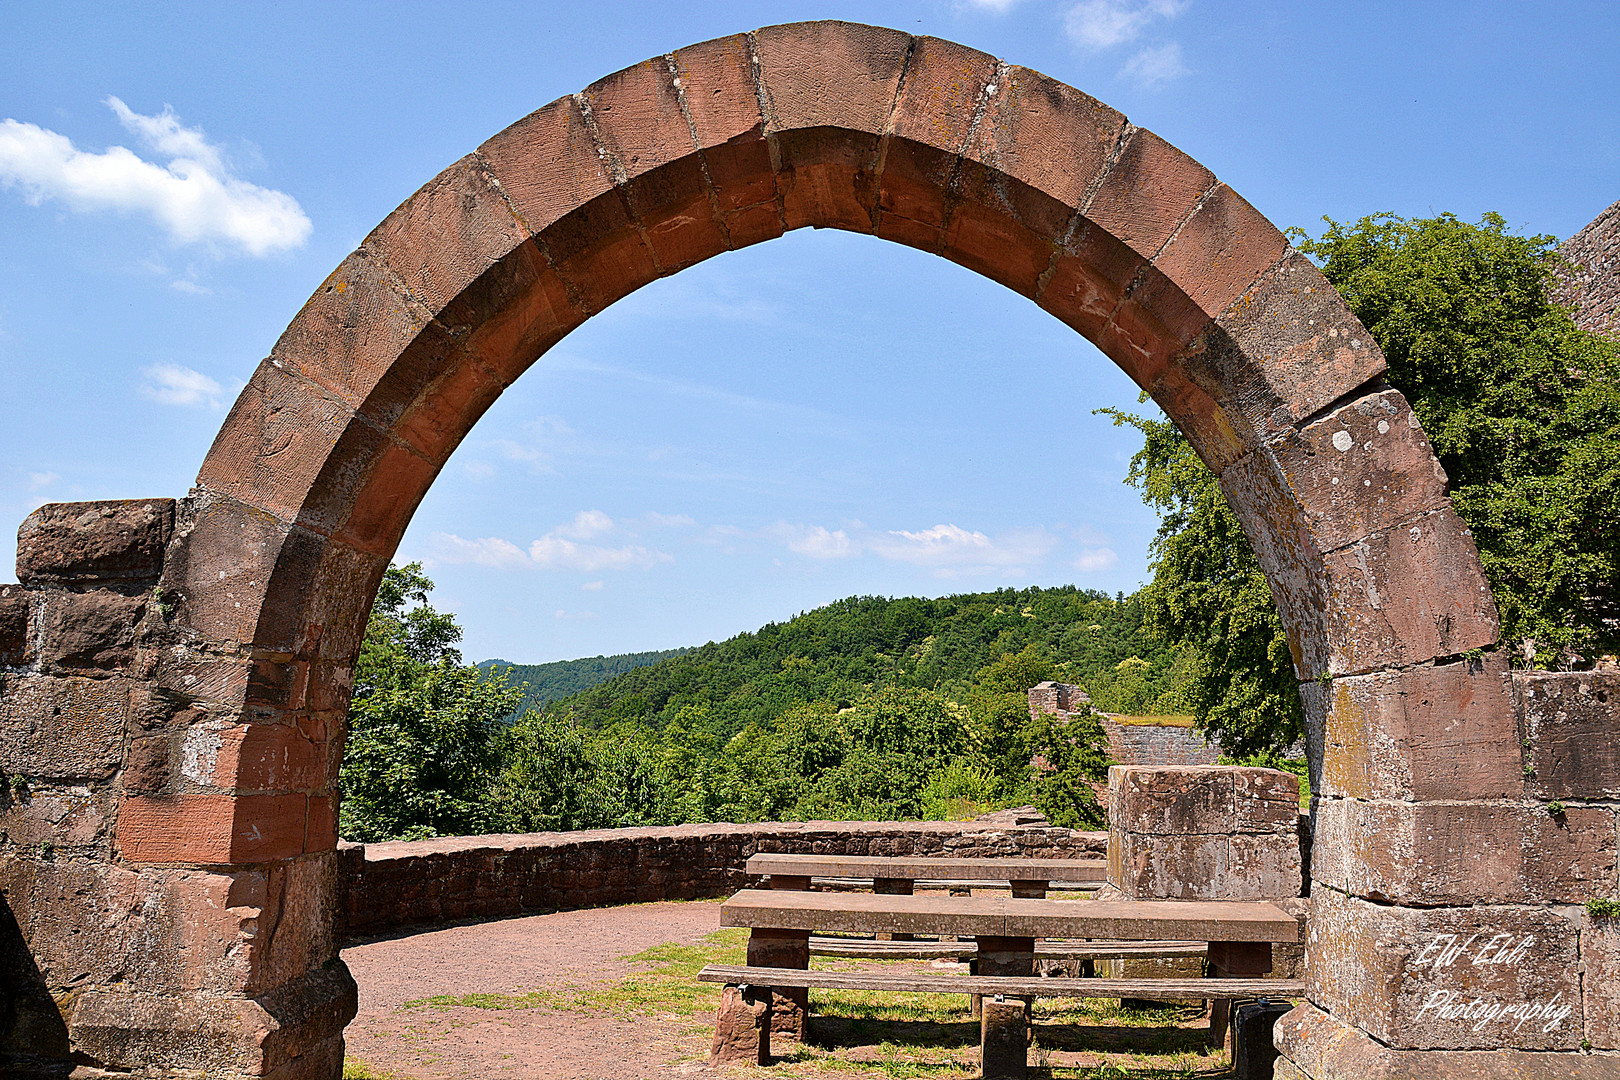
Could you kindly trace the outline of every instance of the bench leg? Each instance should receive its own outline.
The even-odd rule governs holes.
[[[751,932],[747,950],[747,962],[749,966],[803,969],[809,969],[809,931],[764,929],[755,928]],[[808,988],[777,988],[771,994],[770,1029],[776,1033],[802,1043],[808,1036]]]
[[[770,990],[762,987],[726,985],[716,1017],[715,1032],[709,1060],[711,1065],[738,1063],[768,1064],[770,1059],[770,1025],[767,1018],[770,1008]]]
[[[1032,998],[982,998],[980,1018],[985,1077],[1024,1077],[1026,1072],[1028,1047],[1032,1040]],[[976,974],[988,976],[1032,977],[1034,973],[1034,939],[979,936]],[[1017,1047],[1016,1056],[1009,1049],[1015,1042]]]
[[[1208,951],[1209,973],[1214,978],[1232,977],[1255,978],[1268,974],[1272,967],[1270,942],[1210,942]],[[1209,1044],[1214,1047],[1226,1047],[1230,1028],[1231,999],[1212,999],[1210,1003],[1210,1019]]]
[[[982,996],[978,994],[971,994],[970,999],[970,1019],[977,1020],[981,1019],[982,1013]],[[976,955],[968,961],[968,975],[979,975],[979,965]]]
[[[873,878],[873,894],[890,895],[914,895],[914,880],[899,878]],[[892,933],[880,932],[874,935],[877,940],[889,940],[900,941],[913,940],[912,933]]]
[[[1027,1074],[1028,1047],[1026,1013],[1027,999],[997,996],[983,999],[981,1022],[982,1072],[985,1080],[997,1079],[1024,1080]]]

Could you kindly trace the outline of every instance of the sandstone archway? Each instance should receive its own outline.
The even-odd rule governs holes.
[[[1380,903],[1471,904],[1416,880],[1368,884],[1368,870],[1399,858],[1435,801],[1507,798],[1522,779],[1500,656],[1455,657],[1496,645],[1497,617],[1471,538],[1447,501],[1444,476],[1407,402],[1380,382],[1384,358],[1320,273],[1257,211],[1195,161],[1079,90],[957,44],[873,27],[827,22],[772,27],[692,46],[629,68],[525,117],[446,169],[390,215],[309,299],[236,402],[177,517],[161,571],[166,640],[134,694],[182,753],[184,778],[152,791],[116,786],[116,844],[55,918],[147,905],[150,933],[184,956],[137,987],[85,983],[67,1025],[103,1064],[144,1070],[169,1065],[281,1076],[332,1076],[351,988],[331,940],[335,816],[332,798],[355,655],[376,586],[423,494],[477,418],[529,364],[583,321],[635,289],[704,259],[810,225],[868,233],[947,257],[1025,295],[1103,349],[1177,421],[1212,468],[1256,546],[1289,634],[1319,760],[1322,829],[1348,839],[1349,815],[1377,806],[1387,840],[1362,836],[1340,860],[1319,860],[1315,875],[1346,945],[1314,943],[1311,970],[1344,976]],[[1390,1019],[1404,1006],[1357,983],[1321,978],[1313,988],[1315,1043],[1368,1030],[1394,1046]]]

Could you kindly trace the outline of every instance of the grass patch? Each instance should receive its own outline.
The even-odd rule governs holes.
[[[342,1080],[395,1080],[395,1073],[379,1070],[361,1061],[346,1057],[343,1065]]]
[[[1191,728],[1194,723],[1194,716],[1179,714],[1155,715],[1122,715],[1109,714],[1108,719],[1115,723],[1131,726],[1158,726],[1184,728]]]
[[[485,993],[434,996],[406,1002],[400,1008],[515,1010],[542,1008],[624,1018],[642,1016],[685,1017],[703,1008],[717,1007],[721,988],[715,984],[699,983],[695,976],[708,963],[740,964],[746,960],[747,930],[731,928],[710,933],[697,946],[670,942],[620,959],[630,963],[650,966],[649,971],[633,973],[612,986],[582,987],[571,984],[519,994]]]

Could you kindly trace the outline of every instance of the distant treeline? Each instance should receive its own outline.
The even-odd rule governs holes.
[[[524,695],[508,718],[514,719],[527,711],[576,694],[637,668],[648,666],[690,651],[687,647],[667,650],[599,656],[540,664],[517,664],[501,659],[486,660],[476,665],[480,670],[506,673],[509,684],[524,687]]]

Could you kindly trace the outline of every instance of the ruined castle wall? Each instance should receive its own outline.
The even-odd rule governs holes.
[[[1616,202],[1560,247],[1561,252],[1573,265],[1558,298],[1573,308],[1576,323],[1583,329],[1620,340],[1620,202]]]

